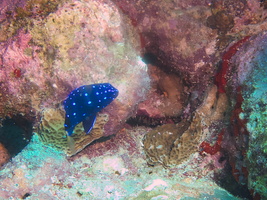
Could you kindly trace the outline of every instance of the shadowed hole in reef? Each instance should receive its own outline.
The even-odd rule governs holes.
[[[157,117],[150,117],[148,113],[140,111],[134,116],[131,117],[125,122],[131,126],[144,126],[153,128],[164,124],[171,124],[176,123],[174,124],[181,122],[182,118],[183,117],[179,115],[175,116]],[[166,66],[162,63],[164,63],[164,61],[160,60],[156,54],[149,52],[145,52],[142,58],[142,61],[146,64],[150,64],[154,66],[156,66],[165,72],[168,71]],[[163,94],[163,91],[159,91],[162,92],[159,94]]]
[[[159,126],[159,125],[168,124],[176,124],[180,122],[181,122],[182,119],[181,116],[173,117],[154,118],[148,117],[150,116],[142,115],[139,115],[132,117],[125,122],[131,126],[144,126],[153,128]]]
[[[223,170],[217,172],[214,177],[215,181],[219,186],[223,188],[229,192],[233,195],[237,197],[241,198],[245,200],[252,200],[253,198],[250,193],[248,188],[247,185],[243,185],[237,182],[234,177],[232,173],[233,170],[228,161],[226,164],[226,165]]]
[[[158,60],[157,56],[152,53],[145,53],[142,59],[144,63],[148,64],[157,65],[159,64],[159,60]]]
[[[8,151],[11,157],[12,157],[18,154],[23,148],[27,146],[27,145],[30,141],[33,133],[33,126],[32,122],[29,121],[21,116],[14,116],[16,117],[4,119],[2,123],[2,127],[0,127],[0,141]]]

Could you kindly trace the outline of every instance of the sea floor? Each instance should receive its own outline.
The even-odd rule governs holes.
[[[142,146],[142,142],[143,135],[150,129],[143,127],[135,127],[137,128],[124,129],[115,136],[104,141],[93,143],[74,157],[69,158],[62,153],[49,147],[43,145],[35,134],[28,146],[8,163],[4,167],[0,172],[0,199],[29,199],[52,200],[56,199],[73,200],[79,199],[98,200],[110,199],[111,200],[130,199],[143,200],[152,199],[156,200],[163,199],[204,199],[208,200],[217,199],[237,199],[226,191],[215,184],[211,179],[212,173],[206,170],[195,161],[200,159],[198,153],[192,156],[188,162],[174,168],[165,168],[161,165],[155,166],[149,166],[146,161]]]

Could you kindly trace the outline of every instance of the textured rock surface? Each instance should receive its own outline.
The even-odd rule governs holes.
[[[209,129],[211,125],[215,124],[221,121],[224,121],[225,116],[224,115],[228,107],[228,101],[225,94],[217,95],[217,88],[214,84],[207,93],[207,96],[203,103],[203,105],[198,108],[195,113],[192,121],[183,121],[177,124],[168,124],[160,126],[149,132],[145,136],[143,140],[144,145],[144,149],[146,153],[149,163],[152,164],[160,163],[166,166],[174,166],[182,163],[182,162],[187,160],[190,156],[198,151],[200,143],[208,136],[209,138],[212,133]]]
[[[266,142],[267,136],[267,128],[266,124],[267,112],[266,108],[267,102],[266,98],[267,90],[267,80],[266,57],[267,37],[266,33],[262,33],[251,38],[239,51],[232,59],[233,62],[238,72],[238,81],[237,85],[242,86],[241,95],[242,93],[243,98],[241,110],[239,114],[238,119],[246,125],[247,130],[239,132],[239,139],[236,145],[237,149],[242,149],[242,145],[241,139],[247,139],[248,150],[246,148],[246,158],[244,162],[239,161],[236,165],[239,164],[239,168],[243,167],[248,170],[247,174],[243,175],[245,180],[248,180],[248,186],[263,197],[261,198],[267,198],[267,192],[266,188],[267,182],[267,176],[266,178],[267,169],[265,164],[267,156],[267,146]],[[240,181],[242,181],[242,176],[240,176]]]
[[[166,124],[158,127],[152,130],[146,134],[143,140],[144,149],[147,156],[148,162],[150,165],[154,165],[156,163],[160,163],[165,166],[169,166],[170,154],[172,153],[174,142],[177,138],[180,138],[183,133],[188,127],[189,123],[183,122],[180,123],[176,125],[174,124]],[[176,158],[177,160],[181,160],[181,159],[178,155]]]
[[[140,45],[139,38],[127,19],[122,17],[117,9],[111,2],[103,1],[70,1],[59,6],[55,12],[49,14],[46,18],[42,19],[29,18],[31,24],[25,27],[7,41],[0,48],[1,53],[2,51],[0,74],[0,118],[20,114],[27,118],[33,119],[37,116],[38,120],[42,109],[47,108],[55,108],[64,100],[70,91],[77,87],[94,83],[109,82],[119,90],[120,94],[114,103],[109,108],[102,111],[109,116],[109,122],[104,126],[106,136],[116,133],[121,128],[121,124],[134,112],[137,103],[145,98],[147,92],[150,86],[146,66],[141,60],[139,56]]]
[[[266,16],[266,2],[257,0],[214,0],[206,1],[180,0],[170,1],[158,0],[150,1],[134,0],[130,1],[108,0],[59,1],[47,0],[12,1],[4,0],[0,2],[0,118],[9,116],[22,118],[41,123],[41,129],[39,140],[35,135],[29,146],[1,170],[1,194],[5,199],[10,198],[48,199],[53,198],[101,199],[105,197],[109,199],[206,199],[235,199],[230,195],[215,185],[214,181],[243,199],[259,199],[257,193],[266,194],[266,177],[260,173],[266,171],[265,116],[265,57],[265,35],[253,36],[267,29]],[[84,84],[98,83],[111,82],[120,92],[119,98],[99,114],[99,120],[104,119],[94,128],[103,127],[100,132],[96,132],[84,143],[75,137],[77,150],[99,136],[108,136],[117,132],[128,118],[135,115],[137,104],[145,100],[138,108],[137,115],[146,127],[132,129],[128,126],[119,133],[93,143],[73,157],[68,159],[62,154],[39,143],[41,139],[68,152],[64,138],[63,119],[60,104],[71,90]],[[159,163],[173,168],[164,169],[160,166],[147,167],[140,143],[145,132],[148,132],[144,144],[150,165]],[[185,130],[176,130],[186,122],[191,124],[186,126]],[[82,134],[82,127],[78,126],[76,136]],[[139,56],[140,52],[144,61],[148,64],[148,71]],[[166,123],[173,123],[152,129],[148,128]],[[149,92],[150,78],[152,87]],[[246,128],[246,120],[250,132]],[[259,57],[257,52],[263,55]]]
[[[188,100],[188,94],[186,94],[182,78],[174,74],[168,73],[165,72],[158,67],[148,63],[148,72],[151,79],[151,89],[146,100],[142,102],[138,106],[138,114],[142,115],[146,115],[152,118],[161,118],[173,116],[179,116],[181,115]]]
[[[156,63],[167,70],[171,70],[183,74],[183,77],[192,83],[203,83],[207,84],[208,80],[207,78],[212,75],[215,70],[211,63],[215,52],[216,36],[216,31],[213,30],[205,25],[206,19],[211,13],[208,5],[208,1],[197,2],[187,1],[175,1],[169,2],[161,0],[153,1],[145,1],[136,0],[127,5],[128,3],[114,0],[114,2],[122,8],[124,12],[128,14],[142,35],[143,39],[143,44],[145,48],[145,52],[151,53],[158,57],[159,63]]]
[[[39,127],[38,134],[40,136],[40,140],[46,145],[53,147],[64,152],[70,156],[75,154],[85,148],[89,144],[95,140],[100,138],[104,136],[104,126],[108,121],[108,115],[102,114],[98,115],[94,126],[90,133],[91,134],[86,134],[82,125],[82,123],[78,124],[75,128],[72,137],[75,143],[74,146],[74,151],[72,152],[67,141],[65,127],[64,129],[65,114],[63,110],[57,109],[45,109],[42,114],[42,119]]]
[[[211,181],[198,165],[194,166],[190,164],[179,169],[164,169],[161,167],[148,167],[145,160],[140,141],[147,130],[140,127],[132,130],[125,130],[119,133],[111,139],[101,143],[95,143],[86,148],[90,154],[79,153],[68,161],[64,155],[42,144],[35,135],[31,143],[17,156],[0,171],[0,193],[2,198],[7,199],[9,198],[20,199],[28,193],[28,199],[64,199],[68,200],[77,199],[132,199],[138,200],[158,198],[159,199],[203,199],[207,198],[216,199],[237,199]],[[212,173],[210,169],[208,173]]]
[[[151,1],[146,1],[136,0],[128,2],[113,0],[123,11],[132,20],[132,24],[137,28],[141,36],[144,55],[148,54],[153,55],[154,59],[148,59],[148,63],[154,65],[171,74],[180,78],[184,85],[185,91],[189,97],[186,102],[189,101],[190,105],[190,112],[195,110],[203,100],[206,88],[212,81],[214,75],[220,66],[221,55],[232,41],[237,41],[246,36],[255,34],[267,29],[265,17],[267,12],[258,0],[250,0],[246,1],[242,0],[235,0],[190,1],[185,0],[173,1],[165,1],[161,0]],[[166,100],[157,94],[153,93],[150,97],[157,100],[151,103],[148,98],[147,103],[142,104],[141,111],[154,118],[162,117],[164,112],[159,106],[165,106],[169,109],[168,99]],[[179,109],[172,107],[176,114],[179,114]],[[152,109],[150,105],[154,105],[159,109]],[[178,103],[182,105],[182,101]],[[168,116],[171,113],[167,112]]]

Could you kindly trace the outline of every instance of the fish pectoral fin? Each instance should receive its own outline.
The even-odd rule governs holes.
[[[96,114],[89,116],[83,121],[83,125],[85,133],[88,134],[89,134],[93,127],[95,123],[96,119]]]

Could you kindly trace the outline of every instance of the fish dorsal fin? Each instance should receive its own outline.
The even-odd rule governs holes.
[[[93,114],[87,117],[86,118],[83,122],[83,124],[84,130],[86,134],[89,134],[93,127],[95,123],[96,119],[96,114]]]

